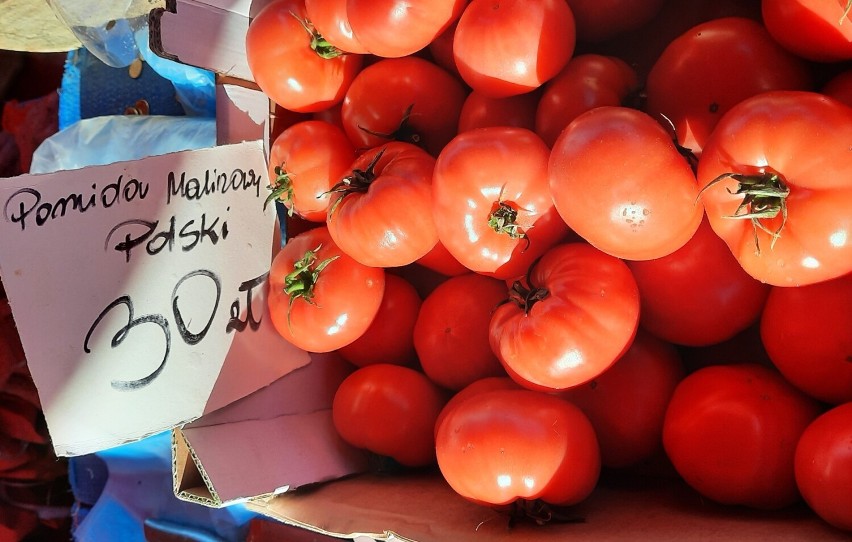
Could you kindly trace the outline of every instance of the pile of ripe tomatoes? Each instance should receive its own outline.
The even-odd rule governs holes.
[[[630,469],[662,454],[679,476],[703,496],[721,503],[776,510],[803,499],[826,523],[852,531],[852,17],[842,0],[418,0],[272,0],[253,18],[246,38],[247,60],[258,85],[277,105],[280,125],[269,150],[270,204],[283,205],[290,217],[289,239],[272,262],[268,303],[276,330],[297,346],[312,352],[336,351],[356,367],[334,397],[334,423],[345,441],[413,468],[436,465],[450,486],[464,498],[492,507],[536,501],[558,506],[580,503],[594,491],[603,470]]]

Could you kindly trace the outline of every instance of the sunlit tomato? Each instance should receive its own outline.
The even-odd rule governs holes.
[[[425,255],[417,260],[416,264],[446,276],[455,276],[469,272],[470,270],[458,261],[446,248],[439,240],[433,249]]]
[[[773,37],[783,46],[803,58],[820,62],[831,62],[852,59],[852,22],[846,0],[762,0],[761,5],[764,24]]]
[[[363,69],[353,81],[342,103],[341,114],[343,126],[350,140],[360,149],[371,148],[393,140],[402,141],[418,145],[436,156],[441,149],[457,132],[458,120],[467,92],[463,85],[453,76],[432,62],[418,57],[406,57],[391,59],[383,59]]]
[[[416,359],[416,352],[414,348],[413,334],[421,304],[421,298],[412,284],[398,275],[387,273],[385,279],[385,288],[381,304],[371,325],[358,339],[338,350],[339,355],[351,363],[360,367],[373,364],[383,363],[414,366]]]
[[[275,139],[269,150],[268,171],[272,191],[268,201],[280,199],[291,212],[311,221],[324,222],[326,218],[331,188],[349,169],[355,158],[355,149],[341,129],[324,121],[310,120],[297,123],[286,129]]]
[[[340,55],[333,52],[324,52],[316,43],[316,36],[313,29],[306,21],[307,17],[303,0],[276,0],[263,8],[252,21],[246,33],[246,59],[255,82],[268,97],[283,108],[298,112],[312,112],[321,110],[341,101],[349,85],[362,66],[363,55]]]
[[[585,243],[565,243],[548,250],[532,268],[525,285],[517,281],[513,288],[511,301],[497,308],[490,323],[490,340],[492,348],[510,375],[524,387],[543,390],[562,390],[588,382],[607,370],[629,347],[637,330],[639,315],[639,292],[630,270],[623,261],[604,253]]]
[[[575,28],[573,15],[565,0],[504,0],[496,3],[491,0],[472,0],[459,18],[454,35],[453,50],[456,67],[464,80],[471,88],[487,96],[500,97],[521,94],[536,89],[559,72],[572,56],[575,45]]]
[[[771,91],[746,99],[734,107],[720,120],[705,147],[698,164],[698,181],[702,188],[701,198],[714,231],[724,240],[745,270],[758,280],[780,286],[804,285],[837,277],[852,271],[852,181],[852,154],[848,151],[852,137],[852,108],[818,93],[799,91]]]
[[[806,393],[822,401],[833,404],[852,402],[852,273],[839,278],[801,287],[772,287],[761,318],[761,335],[769,357],[786,379]]]
[[[439,428],[443,420],[449,412],[459,404],[471,397],[484,392],[496,390],[518,390],[523,388],[508,376],[492,376],[479,379],[471,383],[460,390],[454,393],[444,407],[436,420],[435,431],[436,435]]]
[[[499,361],[491,350],[489,340],[489,325],[492,314],[498,305],[507,298],[507,290],[503,281],[470,272],[466,274],[450,278],[439,285],[424,299],[414,327],[414,345],[424,373],[435,382],[449,390],[459,390],[476,380],[490,376],[506,376]]]
[[[831,77],[822,87],[821,93],[842,102],[848,106],[852,106],[852,69],[847,69]]]
[[[341,181],[332,196],[327,221],[329,232],[341,250],[362,264],[377,267],[396,267],[410,264],[430,252],[439,240],[432,213],[432,177],[435,159],[425,151],[410,143],[392,142],[368,151],[359,156],[352,166],[352,172]]]
[[[763,509],[776,509],[790,505],[799,498],[794,475],[794,457],[797,441],[807,426],[821,411],[820,404],[793,387],[777,371],[755,364],[733,364],[707,367],[694,372],[682,380],[675,390],[666,412],[663,430],[664,449],[676,470],[690,486],[707,498],[725,504],[734,504]]]
[[[684,372],[677,350],[671,345],[645,332],[640,331],[627,351],[615,364],[590,382],[566,391],[561,395],[576,405],[587,415],[595,428],[600,446],[603,465],[612,468],[621,468],[631,466],[647,460],[662,450],[662,431],[666,408],[676,386],[683,377]]]
[[[567,0],[575,18],[577,39],[581,41],[592,42],[598,42],[611,38],[628,30],[636,29],[652,20],[659,11],[666,0]]]
[[[338,349],[354,341],[369,328],[381,304],[385,282],[385,270],[357,263],[338,248],[325,227],[316,227],[290,239],[273,260],[269,273],[269,292],[267,300],[272,323],[281,336],[301,349],[312,352],[326,352]]]
[[[822,414],[807,427],[799,440],[795,455],[795,475],[798,487],[806,503],[824,520],[835,527],[852,532],[852,403],[846,403]]]
[[[523,275],[535,259],[566,236],[568,230],[553,205],[548,186],[547,169],[549,150],[540,138],[528,129],[509,127],[485,127],[461,133],[443,148],[437,159],[433,177],[433,209],[438,235],[447,250],[460,262],[473,271],[504,279]]]
[[[334,397],[332,408],[332,417],[335,428],[343,440],[355,447],[365,449],[376,454],[390,457],[405,466],[416,467],[435,464],[435,445],[434,428],[437,417],[448,399],[448,394],[415,369],[391,364],[374,364],[356,370],[341,383]]]
[[[559,505],[577,504],[589,496],[596,486],[600,470],[600,452],[594,428],[579,408],[558,397],[529,390],[494,390],[475,394],[457,405],[448,412],[438,427],[436,442],[438,465],[443,476],[452,488],[464,498],[482,505],[505,505],[520,501],[539,501]]]
[[[348,16],[348,0],[305,0],[305,5],[307,17],[322,37],[334,47],[346,53],[366,54],[370,52],[358,41],[352,30]]]
[[[460,112],[458,127],[458,133],[481,127],[510,126],[524,128],[532,131],[535,127],[535,114],[540,94],[533,92],[502,98],[491,98],[473,90],[467,97]]]
[[[636,74],[632,68],[623,61],[615,57],[592,54],[584,54],[573,57],[559,74],[544,85],[542,94],[537,106],[535,121],[535,130],[551,148],[562,130],[579,115],[593,108],[606,105],[613,106],[623,105],[629,94],[637,90],[639,85]]]
[[[549,182],[556,208],[569,227],[594,246],[607,253],[628,260],[646,260],[668,255],[684,245],[697,230],[703,215],[695,177],[688,163],[675,147],[669,134],[647,114],[626,107],[601,106],[581,114],[562,132],[553,147],[549,163]]]
[[[728,17],[714,20],[697,25],[671,42],[653,66],[648,76],[645,89],[647,97],[646,111],[665,126],[671,126],[680,144],[698,155],[719,119],[732,107],[746,98],[770,90],[809,90],[813,83],[807,63],[781,47],[769,34],[761,23],[744,17]]]
[[[627,262],[637,282],[641,298],[640,325],[662,339],[681,345],[700,346],[715,344],[727,340],[746,328],[758,319],[771,287],[756,280],[745,272],[720,238],[714,232],[705,218],[693,237],[682,247],[671,254],[657,259]]]
[[[417,2],[398,0],[347,0],[347,10],[352,30],[360,43],[372,54],[382,57],[403,57],[414,53],[424,48],[458,18],[466,4],[466,0],[421,0]]]

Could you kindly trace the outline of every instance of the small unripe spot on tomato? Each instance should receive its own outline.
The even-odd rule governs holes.
[[[719,108],[719,104],[715,102],[714,102],[709,105],[709,112],[714,114],[718,112]]]

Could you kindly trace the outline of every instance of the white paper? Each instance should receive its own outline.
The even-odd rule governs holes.
[[[273,208],[262,210],[268,183],[261,141],[170,154],[74,171],[0,179],[0,271],[39,394],[56,454],[63,456],[85,454],[153,434],[200,416],[234,340],[254,340],[251,334],[275,333],[264,314],[264,278],[269,268],[274,222]],[[307,362],[304,357],[294,360],[276,359],[273,351],[264,374],[265,383]],[[247,378],[251,378],[251,360],[244,360]]]

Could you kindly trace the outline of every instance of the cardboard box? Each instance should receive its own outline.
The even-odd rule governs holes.
[[[365,473],[364,457],[335,440],[328,416],[330,394],[347,371],[332,359],[314,355],[298,369],[237,401],[223,401],[205,411],[203,417],[174,429],[174,492],[181,498],[213,507],[246,500],[250,508],[287,525],[335,537],[357,539],[436,541],[463,540],[514,541],[581,539],[608,540],[847,540],[849,535],[830,528],[803,505],[771,513],[721,506],[705,501],[676,477],[655,471],[645,475],[604,477],[591,498],[567,511],[567,520],[541,525],[512,520],[505,515],[459,498],[433,468],[394,477]],[[232,81],[233,77],[247,79],[242,38],[251,17],[264,2],[245,0],[170,0],[166,10],[152,13],[152,40],[165,56],[218,72],[222,76],[221,93],[228,98],[251,92],[251,81]],[[224,129],[222,142],[247,136],[229,116],[240,106],[222,110]],[[305,470],[307,459],[317,470]],[[212,47],[197,47],[200,39]],[[268,125],[260,137],[269,137]],[[293,356],[307,355],[294,351]]]

